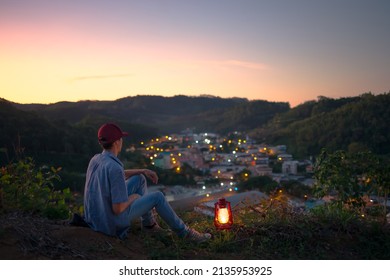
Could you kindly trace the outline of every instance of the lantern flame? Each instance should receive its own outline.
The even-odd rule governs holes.
[[[227,208],[220,208],[218,212],[218,216],[217,218],[219,222],[219,223],[224,224],[228,223],[229,221],[229,213]]]

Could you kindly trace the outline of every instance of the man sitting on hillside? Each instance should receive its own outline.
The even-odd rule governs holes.
[[[129,135],[124,132],[115,124],[109,123],[101,126],[98,132],[98,140],[103,149],[102,153],[96,155],[91,159],[87,170],[84,194],[84,203],[85,221],[93,230],[124,239],[127,235],[131,221],[135,218],[141,217],[142,225],[143,230],[150,232],[158,232],[162,230],[155,220],[152,210],[154,208],[161,217],[177,235],[190,241],[201,242],[206,241],[212,237],[209,233],[200,233],[186,226],[173,210],[163,194],[159,192],[148,193],[146,177],[150,179],[153,183],[157,183],[158,177],[154,171],[146,169],[140,169],[124,170],[122,162],[117,157],[121,150],[123,141],[122,137]]]

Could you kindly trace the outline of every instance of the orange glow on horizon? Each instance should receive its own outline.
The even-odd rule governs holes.
[[[134,95],[153,95],[172,96],[180,94],[195,96],[207,94],[223,97],[243,97],[253,100],[259,99],[286,102],[292,98],[284,96],[285,88],[275,88],[273,75],[277,74],[276,70],[266,64],[235,59],[218,59],[214,49],[208,49],[206,42],[191,46],[162,42],[158,46],[149,41],[135,43],[134,39],[116,38],[104,39],[92,34],[86,34],[85,30],[75,31],[68,26],[58,25],[39,29],[39,26],[16,25],[11,27],[2,27],[1,31],[6,39],[0,46],[0,75],[5,79],[0,85],[1,97],[14,102],[23,103],[53,103],[61,101],[100,100],[111,100]],[[294,96],[290,86],[289,91]]]
[[[321,95],[326,84],[316,84],[314,79],[305,80],[305,73],[301,74],[300,79],[293,75],[285,74],[285,62],[275,61],[268,63],[236,59],[220,54],[218,49],[213,49],[207,41],[185,44],[174,41],[169,42],[137,41],[133,38],[122,38],[118,35],[105,34],[102,38],[98,34],[88,33],[85,28],[79,30],[64,25],[60,22],[53,26],[19,25],[0,27],[1,34],[0,41],[0,75],[2,79],[0,86],[1,97],[14,102],[23,103],[53,103],[61,101],[98,100],[113,100],[127,96],[142,95],[153,95],[172,96],[180,94],[195,96],[209,94],[225,98],[234,97],[281,102],[289,102],[291,107],[312,99],[313,91]],[[332,88],[336,92],[340,92],[340,86],[335,83]],[[290,68],[291,74],[296,69]]]

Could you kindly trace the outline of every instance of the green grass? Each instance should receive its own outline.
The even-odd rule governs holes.
[[[306,260],[327,259],[390,259],[390,229],[388,225],[384,225],[368,217],[363,218],[356,213],[345,210],[339,210],[326,206],[317,209],[310,213],[295,213],[282,208],[267,209],[267,211],[255,211],[251,208],[243,209],[234,213],[235,222],[233,228],[228,231],[220,231],[215,229],[213,225],[213,219],[195,212],[183,212],[178,214],[188,225],[200,231],[212,233],[213,237],[209,242],[200,244],[189,243],[173,234],[155,237],[143,236],[144,245],[148,250],[150,259],[290,259]]]

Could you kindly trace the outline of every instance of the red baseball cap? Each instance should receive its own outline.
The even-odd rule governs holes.
[[[118,140],[123,137],[128,136],[128,132],[123,132],[118,126],[112,123],[106,123],[101,126],[98,131],[98,139],[101,144],[109,144],[114,142]]]

